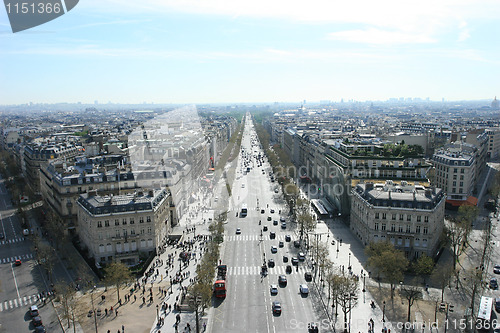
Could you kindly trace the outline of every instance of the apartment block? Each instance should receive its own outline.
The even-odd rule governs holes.
[[[369,182],[357,184],[352,190],[350,224],[351,230],[365,246],[371,242],[390,241],[397,249],[401,249],[409,259],[417,258],[423,254],[434,257],[439,247],[439,240],[444,226],[445,195],[440,188],[431,188],[405,181],[397,182],[389,180],[382,183]]]
[[[131,266],[137,264],[141,259],[145,259],[159,247],[164,245],[171,230],[174,211],[171,207],[171,194],[164,188],[163,190],[151,190],[147,192],[139,192],[134,194],[98,196],[93,192],[82,194],[77,200],[77,211],[78,219],[77,230],[81,241],[97,264],[101,264],[119,261]]]

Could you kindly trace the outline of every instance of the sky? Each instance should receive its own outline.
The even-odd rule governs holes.
[[[352,100],[365,101],[404,97],[456,100],[492,99],[500,93],[500,0],[312,0],[308,1],[284,0],[81,0],[75,8],[55,20],[22,32],[12,33],[5,7],[0,8],[0,104],[77,102],[98,103],[242,103]]]

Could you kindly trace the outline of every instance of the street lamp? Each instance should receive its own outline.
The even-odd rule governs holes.
[[[385,326],[385,307],[386,303],[384,299],[383,304],[383,320],[382,320],[384,324],[384,328]]]
[[[350,262],[351,257],[351,253],[349,253],[349,258],[348,256],[349,259],[348,264],[349,262],[348,267],[350,270],[351,266],[351,260]]]
[[[156,307],[157,315],[157,323],[159,323],[159,306],[157,303]]]
[[[366,292],[365,285],[365,276],[366,278],[364,271],[362,275],[363,277],[363,287],[362,291],[363,293]]]
[[[93,296],[93,292],[95,291],[96,287],[97,286],[94,286],[91,292],[91,297],[92,309],[94,317],[95,331],[97,333],[98,333],[97,324],[96,313],[94,305]]]
[[[339,249],[339,243],[340,239],[341,238],[337,237],[337,257],[338,259]]]

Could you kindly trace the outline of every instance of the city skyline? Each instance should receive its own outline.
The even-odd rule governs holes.
[[[332,100],[382,101],[401,96],[434,100],[492,100],[497,94],[495,82],[500,66],[497,56],[500,47],[494,41],[500,29],[495,23],[500,4],[493,1],[422,1],[404,4],[397,1],[368,2],[354,1],[338,6],[325,1],[315,1],[307,5],[296,1],[276,1],[270,4],[263,1],[222,3],[218,1],[162,1],[148,0],[137,4],[131,1],[85,1],[60,18],[30,30],[14,34],[10,30],[6,11],[0,11],[0,38],[3,46],[0,51],[0,104],[79,102],[92,105],[96,99],[100,104],[113,103],[132,104],[153,103],[158,104],[283,102]]]

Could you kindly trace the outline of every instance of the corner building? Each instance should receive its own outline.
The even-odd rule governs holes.
[[[350,224],[352,232],[356,235],[365,246],[372,242],[389,241],[398,249],[403,250],[408,259],[415,259],[424,254],[433,257],[437,254],[440,236],[442,232],[444,224],[445,196],[442,190],[438,188],[430,188],[419,185],[408,184],[405,180],[398,183],[389,180],[384,183],[375,183],[371,182],[358,184],[352,191]]]
[[[145,259],[154,252],[157,247],[164,245],[171,230],[172,200],[171,194],[166,189],[150,191],[145,194],[141,193],[113,196],[96,196],[91,193],[82,194],[77,201],[78,205],[77,213],[78,217],[77,231],[80,239],[89,252],[89,257],[93,257],[96,263],[109,263],[115,261],[120,261],[130,266],[138,263],[140,259]]]

